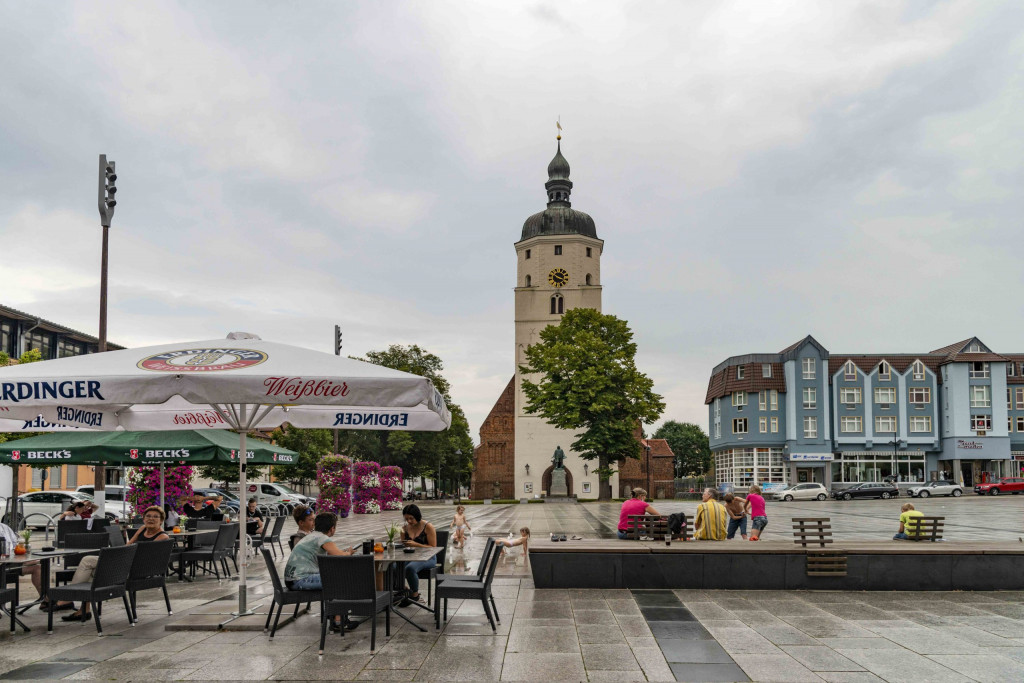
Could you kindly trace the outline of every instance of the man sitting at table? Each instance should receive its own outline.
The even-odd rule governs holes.
[[[20,565],[21,573],[30,575],[32,583],[40,597],[43,597],[41,587],[41,564],[37,561],[32,561]],[[0,539],[6,541],[8,554],[13,554],[15,546],[21,542],[16,533],[6,524],[0,523]],[[49,609],[49,601],[44,599],[40,605],[40,609],[45,610]],[[64,609],[70,608],[70,606],[59,608]],[[6,586],[0,586],[1,590]]]
[[[257,521],[257,528],[256,533],[261,535],[264,525],[264,521],[262,513],[257,508],[257,500],[255,497],[251,497],[248,501],[246,512],[247,521]]]
[[[355,548],[339,548],[332,539],[336,531],[337,515],[329,512],[319,512],[314,519],[314,530],[305,536],[296,544],[287,561],[284,574],[285,583],[293,590],[322,590],[322,583],[316,556],[323,555],[340,556],[353,555]],[[358,623],[346,620],[345,627],[347,631],[357,627]],[[341,618],[337,616],[331,630],[338,630]]]

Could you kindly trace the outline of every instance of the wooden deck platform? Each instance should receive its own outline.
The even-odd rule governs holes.
[[[816,576],[809,568],[808,556],[821,551],[816,548],[804,549],[789,539],[758,541],[702,541],[674,542],[668,547],[663,542],[599,539],[561,542],[535,542],[530,545],[531,565],[536,588],[647,588],[889,590],[1024,590],[1024,543],[1000,542],[980,542],[838,541],[828,546],[828,553],[839,553],[846,563],[846,575]]]

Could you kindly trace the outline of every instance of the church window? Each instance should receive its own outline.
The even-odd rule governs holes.
[[[531,287],[532,285],[532,280],[530,275],[526,275],[525,286],[527,287]]]
[[[550,314],[564,314],[564,301],[562,296],[558,294],[551,297],[550,310]]]
[[[555,245],[554,248],[554,255],[562,255],[562,245]]]
[[[526,249],[525,252],[525,259],[528,260],[531,258],[531,251],[530,249]]]
[[[591,247],[587,247],[586,250],[586,257],[592,257],[592,251]]]
[[[591,274],[587,273],[585,277],[585,284],[589,286],[592,285],[592,278]]]

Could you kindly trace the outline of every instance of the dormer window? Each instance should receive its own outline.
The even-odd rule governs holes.
[[[855,380],[857,377],[857,369],[854,363],[849,359],[844,366],[844,379],[849,380]]]
[[[1008,377],[1012,377],[1015,376],[1015,364],[1011,362],[1006,364],[1007,374]]]
[[[737,366],[736,371],[736,379],[741,380],[745,378],[745,366]]]
[[[913,379],[916,381],[923,381],[925,378],[925,370],[923,362],[919,360],[913,363],[912,369]]]
[[[762,378],[772,378],[772,368],[771,364],[762,364]]]
[[[981,349],[980,344],[976,343],[972,343],[969,347],[968,352],[973,353],[980,353]]]
[[[886,381],[891,379],[891,367],[886,361],[882,361],[878,367],[878,374],[880,380],[886,380]]]

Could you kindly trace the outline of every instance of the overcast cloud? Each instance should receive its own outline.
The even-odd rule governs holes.
[[[117,160],[120,192],[111,235],[110,339],[125,346],[220,337],[236,329],[329,352],[335,323],[344,329],[345,352],[356,355],[394,343],[417,343],[444,358],[456,401],[465,407],[474,435],[513,371],[514,249],[524,218],[544,207],[545,168],[554,152],[554,121],[561,115],[575,207],[593,215],[604,245],[604,310],[629,320],[639,345],[639,364],[667,400],[666,418],[707,423],[703,399],[711,367],[732,354],[779,350],[810,332],[833,352],[923,352],[975,334],[998,351],[1024,352],[1019,246],[1024,202],[1024,4],[1017,2],[625,2],[211,3],[22,3],[0,1],[0,251],[0,302],[94,334],[97,326],[100,233],[95,198],[98,153]]]

